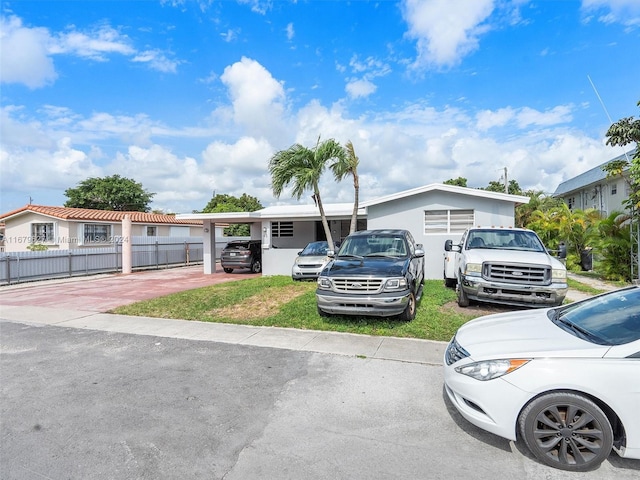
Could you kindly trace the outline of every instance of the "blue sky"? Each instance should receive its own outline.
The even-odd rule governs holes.
[[[265,206],[298,202],[286,191],[279,199],[273,198],[267,166],[272,154],[297,142],[312,148],[319,137],[352,142],[360,159],[361,200],[463,176],[471,187],[485,187],[505,172],[523,188],[553,193],[559,183],[623,153],[622,148],[605,146],[608,115],[614,120],[640,114],[640,0],[472,0],[334,1],[326,0],[22,1],[2,2],[0,60],[0,210],[5,212],[28,204],[61,205],[67,200],[63,192],[87,178],[117,174],[134,179],[155,195],[152,208],[180,214],[202,209],[215,193],[254,195]],[[327,174],[321,185],[324,202],[352,202],[354,193],[348,180],[338,184]]]

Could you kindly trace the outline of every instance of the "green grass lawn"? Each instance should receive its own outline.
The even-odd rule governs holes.
[[[425,281],[423,295],[414,320],[406,323],[395,319],[368,317],[347,317],[337,316],[325,318],[319,316],[316,309],[315,282],[295,282],[288,276],[270,276],[229,282],[173,294],[117,308],[111,312],[119,314],[263,326],[287,327],[300,329],[321,330],[448,341],[460,326],[475,316],[472,312],[463,315],[455,310],[455,290],[445,288],[441,280]]]
[[[423,295],[414,320],[409,323],[390,318],[334,316],[327,318],[320,317],[316,309],[315,282],[294,282],[289,276],[269,276],[229,282],[173,294],[116,308],[111,312],[118,314],[262,326],[272,326],[314,330],[320,330],[448,341],[461,325],[479,315],[485,314],[482,310],[471,310],[461,314],[455,302],[456,296],[454,289],[445,288],[441,280],[425,280]],[[569,287],[591,294],[601,293],[600,290],[570,279]],[[507,306],[502,311],[509,311]]]

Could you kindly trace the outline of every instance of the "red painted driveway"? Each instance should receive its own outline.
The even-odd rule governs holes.
[[[143,271],[126,275],[120,274],[101,275],[27,283],[0,287],[0,306],[37,306],[96,312],[105,312],[116,307],[172,293],[230,281],[256,277],[261,274],[252,274],[245,270],[235,271],[228,275],[221,270],[207,276],[203,272],[203,266],[199,266]]]

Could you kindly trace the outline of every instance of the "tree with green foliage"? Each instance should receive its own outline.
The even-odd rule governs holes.
[[[245,193],[239,198],[228,194],[215,194],[201,212],[193,212],[196,213],[214,213],[237,212],[252,212],[264,208],[258,199]],[[250,236],[250,226],[247,224],[233,224],[224,229],[224,234],[228,236]]]
[[[628,182],[630,187],[630,193],[627,202],[627,206],[637,210],[640,206],[640,118],[626,117],[611,125],[606,134],[607,140],[607,145],[624,147],[630,144],[635,144],[635,151],[633,157],[630,161],[626,159],[610,162],[602,168],[607,174],[608,178],[622,175],[627,168],[629,172]],[[640,100],[637,105],[640,107]]]
[[[443,182],[443,184],[451,185],[456,186],[467,187],[467,178],[461,177],[459,177],[455,179],[450,179]]]
[[[497,181],[490,181],[488,186],[484,188],[484,190],[501,193],[505,193],[505,188],[504,183]],[[522,190],[517,181],[511,179],[508,184],[508,193],[515,195],[522,195]]]
[[[543,211],[547,211],[560,205],[564,200],[557,198],[548,195],[541,191],[529,190],[521,193],[521,194],[530,198],[528,203],[517,206],[515,210],[515,226],[520,227],[526,227],[531,222],[533,213],[538,210]]]
[[[67,189],[64,194],[69,200],[65,202],[64,207],[117,211],[128,211],[149,212],[152,199],[155,194],[145,190],[141,184],[132,179],[122,177],[118,174],[106,177],[93,177],[80,182],[77,187]]]
[[[350,233],[355,233],[357,226],[357,217],[359,202],[359,179],[357,171],[359,163],[359,158],[355,155],[355,150],[351,141],[348,141],[345,148],[345,155],[338,157],[334,163],[330,167],[332,170],[336,181],[341,181],[344,177],[349,175],[353,177],[354,197],[354,202],[350,226]]]
[[[612,280],[631,281],[631,259],[630,214],[621,212],[613,212],[606,218],[601,220],[597,227],[599,235],[595,240],[595,246],[598,251],[598,271],[605,279]]]
[[[272,189],[275,196],[279,198],[286,186],[292,185],[292,196],[299,200],[306,191],[310,191],[320,213],[328,244],[330,250],[334,250],[334,244],[330,228],[326,217],[319,187],[321,177],[330,161],[340,161],[346,155],[343,147],[332,138],[321,142],[319,136],[316,145],[312,150],[299,144],[295,144],[285,150],[276,152],[269,161],[269,169],[272,180]]]

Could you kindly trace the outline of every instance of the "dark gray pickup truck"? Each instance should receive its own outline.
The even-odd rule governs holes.
[[[424,279],[424,251],[421,245],[417,245],[408,230],[369,230],[353,233],[344,240],[338,253],[330,252],[331,261],[327,264],[318,277],[316,294],[318,312],[321,316],[338,315],[376,316],[386,317],[397,316],[402,320],[409,321],[415,319],[417,304],[421,298]]]

